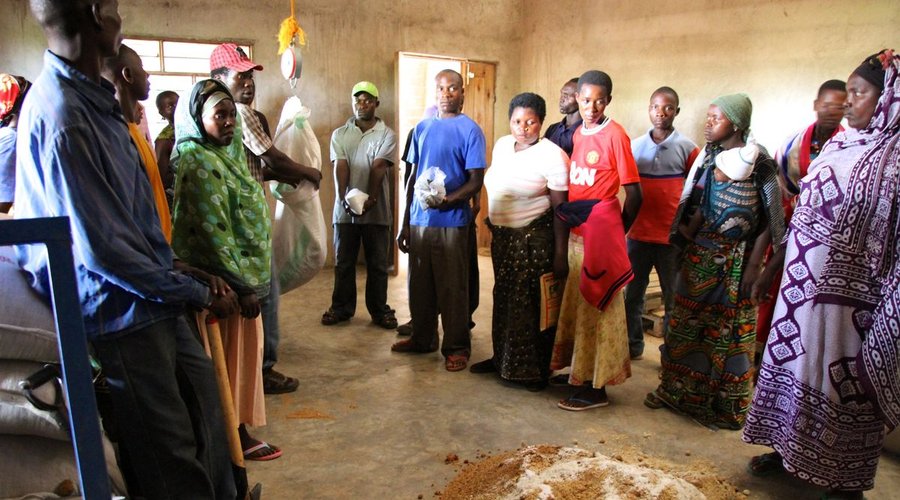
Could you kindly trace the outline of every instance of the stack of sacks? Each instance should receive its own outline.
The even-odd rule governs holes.
[[[37,408],[29,402],[19,383],[46,365],[59,362],[54,320],[51,309],[28,285],[27,276],[17,265],[13,247],[0,246],[0,283],[3,289],[0,305],[0,451],[0,498],[16,498],[35,493],[35,498],[56,498],[57,494],[70,495],[78,483],[78,474],[68,428],[67,416],[57,411],[46,411]],[[41,401],[52,404],[63,401],[63,394],[57,383],[51,381],[39,387],[33,394]],[[124,491],[121,475],[115,462],[112,445],[104,438],[104,447],[113,490]],[[0,220],[7,218],[0,213]]]

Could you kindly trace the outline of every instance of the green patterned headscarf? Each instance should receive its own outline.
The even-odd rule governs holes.
[[[271,224],[266,200],[261,186],[249,173],[241,139],[241,123],[237,115],[233,141],[227,146],[215,146],[207,138],[202,122],[202,113],[205,101],[216,92],[224,92],[232,98],[226,86],[217,80],[203,80],[194,85],[189,101],[178,104],[175,119],[176,146],[172,161],[176,172],[172,246],[178,257],[189,264],[221,277],[240,295],[254,292],[261,297],[268,295],[271,277]]]
[[[747,95],[739,92],[738,94],[724,95],[713,100],[711,104],[718,106],[726,116],[742,133],[742,139],[746,140],[749,134],[752,112],[752,105],[751,101]]]

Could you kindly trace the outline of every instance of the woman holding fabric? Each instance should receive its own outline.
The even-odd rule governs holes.
[[[748,143],[752,106],[747,95],[735,94],[716,98],[709,107],[705,131],[708,143],[689,173],[673,226],[672,242],[686,247],[676,288],[676,300],[664,344],[661,348],[661,384],[644,399],[647,407],[658,408],[666,405],[708,426],[736,430],[741,428],[750,402],[756,313],[755,304],[778,270],[777,264],[761,272],[764,253],[770,242],[780,254],[784,220],[774,162],[752,142]]]
[[[493,357],[472,365],[469,369],[474,373],[497,372],[502,380],[521,385],[530,390],[541,390],[547,383],[554,328],[540,328],[542,275],[553,273],[564,279],[567,272],[567,228],[552,214],[556,207],[567,200],[568,181],[567,154],[547,139],[540,139],[540,133],[546,113],[544,98],[532,93],[523,93],[514,97],[509,104],[510,134],[499,139],[494,147],[492,163],[485,176],[485,185],[488,197],[489,227],[492,233],[491,253],[495,279],[492,332]]]
[[[773,447],[777,451],[752,459],[749,471],[756,475],[767,475],[785,470],[814,485],[830,490],[821,498],[863,498],[862,491],[872,489],[885,433],[900,424],[900,265],[900,107],[900,57],[887,50],[866,58],[848,79],[844,115],[850,128],[834,136],[824,147],[801,182],[784,258],[785,268],[755,393],[742,438],[748,443]]]
[[[252,460],[271,460],[281,456],[281,449],[249,437],[245,425],[258,426],[266,424],[262,377],[262,329],[259,300],[269,294],[271,240],[270,219],[262,187],[253,178],[247,168],[234,101],[227,87],[217,80],[203,80],[195,84],[188,100],[177,107],[175,119],[176,149],[173,163],[176,173],[172,247],[179,258],[188,264],[214,275],[221,276],[239,296],[241,313],[225,318],[218,318],[221,328],[229,377],[245,458]],[[206,343],[205,321],[206,311],[198,315],[198,325]]]

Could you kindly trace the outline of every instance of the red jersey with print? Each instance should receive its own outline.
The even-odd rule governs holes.
[[[592,199],[605,200],[617,195],[620,185],[640,182],[638,170],[632,153],[630,140],[625,131],[618,123],[607,118],[604,123],[592,129],[584,129],[583,125],[578,128],[573,137],[574,144],[569,169],[569,201]]]
[[[605,122],[593,129],[585,129],[583,125],[578,128],[573,137],[573,149],[569,169],[569,201],[592,199],[604,200],[617,196],[620,186],[640,182],[639,172],[632,153],[630,140],[623,127],[607,117]],[[573,232],[580,234],[579,228],[573,228]]]

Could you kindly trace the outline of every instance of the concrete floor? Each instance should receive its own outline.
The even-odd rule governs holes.
[[[391,353],[389,349],[398,336],[371,324],[360,293],[357,316],[349,322],[327,328],[318,322],[331,301],[332,269],[324,269],[312,282],[281,297],[282,341],[278,369],[301,380],[300,389],[294,394],[267,396],[268,426],[255,429],[254,434],[283,448],[284,456],[274,461],[247,463],[251,482],[262,482],[265,499],[418,498],[432,498],[456,475],[457,468],[444,462],[449,452],[472,461],[481,453],[513,450],[524,444],[573,445],[611,455],[629,447],[673,462],[706,461],[714,464],[719,476],[751,492],[751,498],[817,498],[821,492],[788,477],[757,479],[744,472],[749,458],[767,449],[742,444],[739,432],[711,431],[666,410],[649,410],[641,404],[646,393],[656,387],[660,340],[649,336],[644,360],[633,362],[633,377],[624,384],[608,389],[611,406],[579,413],[562,411],[555,404],[570,392],[565,388],[550,388],[538,394],[502,386],[493,376],[446,372],[440,354],[408,355]],[[490,323],[492,275],[489,257],[480,257],[481,301],[473,334],[473,362],[491,356]],[[866,495],[871,500],[898,498],[900,487],[900,461],[891,455],[882,457],[875,488]],[[389,302],[402,322],[409,318],[405,273],[389,282]],[[363,290],[364,271],[361,267],[358,290]]]

